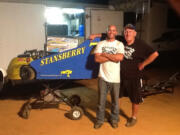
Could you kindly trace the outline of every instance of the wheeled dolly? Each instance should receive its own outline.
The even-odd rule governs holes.
[[[40,92],[40,97],[36,99],[34,99],[32,98],[25,103],[24,103],[19,112],[19,116],[25,119],[28,119],[30,114],[30,111],[33,109],[40,109],[55,108],[59,109],[59,104],[63,102],[70,106],[71,108],[71,109],[68,113],[68,118],[72,119],[73,120],[78,120],[83,116],[84,112],[81,106],[80,107],[81,99],[78,95],[73,95],[69,97],[64,94],[59,90],[55,90],[48,88],[46,88],[46,89]]]

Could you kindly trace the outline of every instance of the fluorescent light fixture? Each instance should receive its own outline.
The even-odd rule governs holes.
[[[84,13],[84,10],[82,9],[68,8],[63,8],[62,11],[63,13],[70,14],[79,14]]]
[[[84,10],[83,9],[67,8],[50,7],[49,8],[48,6],[45,10],[45,17],[48,24],[67,24],[66,20],[65,22],[64,14],[77,14],[84,13]]]
[[[45,17],[48,24],[67,24],[64,20],[63,13],[61,8],[53,7],[47,7],[45,11]]]

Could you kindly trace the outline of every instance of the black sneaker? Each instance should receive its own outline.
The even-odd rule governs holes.
[[[131,118],[129,119],[128,119],[126,124],[124,125],[127,127],[131,127],[135,125],[137,121],[137,119]]]
[[[104,123],[96,122],[94,125],[94,126],[95,129],[99,129],[103,124]]]
[[[118,122],[111,122],[112,129],[113,128],[118,128]]]

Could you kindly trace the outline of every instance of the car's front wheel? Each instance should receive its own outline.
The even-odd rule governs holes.
[[[22,68],[21,66],[20,72],[20,76],[22,80],[31,80],[35,79],[35,71],[29,66],[23,66]]]

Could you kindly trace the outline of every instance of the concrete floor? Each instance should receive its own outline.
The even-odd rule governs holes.
[[[14,88],[10,88],[0,96],[0,135],[64,135],[62,134],[71,135],[105,135],[103,134],[112,135],[166,135],[180,135],[180,81],[177,85],[173,94],[169,94],[165,93],[151,96],[147,97],[140,107],[138,118],[138,123],[134,127],[130,128],[125,127],[124,125],[126,122],[126,117],[129,117],[131,113],[131,106],[130,102],[128,98],[122,98],[120,108],[124,115],[120,114],[120,119],[119,128],[113,129],[108,122],[105,122],[101,129],[96,130],[92,127],[95,120],[95,114],[97,102],[97,79],[91,80],[84,80],[78,81],[70,88],[68,88],[63,92],[68,95],[75,94],[79,94],[82,100],[82,105],[86,111],[84,116],[79,120],[75,121],[71,120],[66,117],[66,114],[71,108],[64,104],[60,104],[59,109],[33,110],[31,111],[29,119],[24,119],[20,118],[17,114],[23,103],[32,95],[37,94],[39,87],[27,86],[17,86]],[[150,77],[150,83],[156,82],[158,80],[162,80],[166,79],[178,69],[162,69],[153,68],[146,70],[145,74]],[[110,103],[110,98],[108,95],[107,110],[107,114],[109,113]]]

